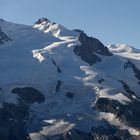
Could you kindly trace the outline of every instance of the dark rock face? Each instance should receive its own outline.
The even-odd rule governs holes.
[[[124,81],[120,80],[120,82],[121,82],[123,87],[128,94],[126,96],[132,100],[136,101],[135,100],[134,98],[133,100],[133,95],[138,98],[136,99],[139,99],[138,95],[137,97],[136,95],[130,88]]]
[[[131,137],[131,136],[128,131],[129,130],[120,130],[116,127],[112,125],[111,125],[106,122],[106,126],[99,125],[98,127],[94,127],[93,126],[92,131],[91,133],[94,139],[95,140],[125,140]]]
[[[124,68],[125,69],[126,69],[130,67],[130,69],[131,67],[133,71],[135,75],[135,76],[139,81],[139,85],[140,83],[140,71],[136,66],[135,64],[134,64],[129,60],[125,63]]]
[[[25,127],[26,120],[25,122],[24,120],[28,118],[30,105],[29,103],[33,103],[36,101],[39,103],[43,102],[45,99],[44,95],[39,91],[36,89],[29,87],[25,87],[23,88],[16,88],[12,90],[12,93],[16,94],[20,97],[19,98],[17,105],[10,103],[3,103],[3,107],[1,108],[0,109],[0,140],[29,140],[27,131]]]
[[[90,133],[86,133],[79,130],[71,130],[71,131],[64,134],[63,133],[62,140],[93,140],[93,138]]]
[[[11,41],[11,39],[3,32],[2,31],[0,26],[0,45],[7,43],[5,42]]]
[[[43,94],[38,90],[31,87],[25,87],[23,88],[16,88],[11,91],[12,93],[17,94],[20,98],[19,99],[26,102],[27,103],[32,103],[36,102],[40,103],[44,102],[45,98]]]
[[[98,83],[102,83],[104,80],[105,79],[100,79],[99,78]]]
[[[103,112],[112,113],[124,123],[127,125],[137,128],[140,128],[140,102],[136,101],[136,100],[131,102],[124,105],[115,100],[114,100],[107,98],[99,98],[96,103],[94,107],[97,110]]]
[[[71,99],[74,97],[74,93],[70,92],[68,92],[67,91],[66,96]]]
[[[57,69],[57,72],[59,73],[63,72],[61,70],[54,60],[52,58],[52,62]]]
[[[35,23],[36,24],[41,24],[42,22],[46,22],[50,21],[46,18],[42,18],[38,19]]]
[[[95,38],[89,37],[82,31],[78,31],[80,30],[77,31],[81,33],[80,34],[79,40],[81,43],[81,45],[80,46],[76,46],[74,49],[74,53],[79,56],[80,56],[82,60],[83,60],[89,64],[92,65],[97,62],[100,62],[101,60],[101,58],[96,54],[107,56],[113,55],[109,52],[108,48],[103,45],[99,40]]]
[[[17,106],[13,104],[4,103],[3,106],[4,107],[0,109],[0,140],[27,140],[27,133],[25,129],[24,130],[24,125],[25,125],[24,121],[23,121],[26,116],[28,116],[28,111],[29,107],[27,105],[23,104],[18,104],[18,106]]]
[[[60,88],[62,84],[62,81],[58,80],[57,83],[56,88],[56,92],[59,92]]]

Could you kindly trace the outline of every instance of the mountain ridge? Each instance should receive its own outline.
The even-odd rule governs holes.
[[[138,50],[133,51],[130,46],[122,45],[118,45],[106,47],[104,44],[97,39],[92,37],[88,37],[83,31],[70,30],[59,24],[52,22],[45,18],[37,20],[33,26],[29,26],[11,23],[3,20],[0,24],[1,29],[11,40],[0,45],[0,80],[0,140],[42,140],[46,139],[57,140],[76,140],[80,139],[87,140],[93,139],[94,140],[123,140],[139,136],[140,118],[139,84],[140,76],[140,55]]]

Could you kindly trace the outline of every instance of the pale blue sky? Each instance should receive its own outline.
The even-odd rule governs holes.
[[[38,18],[42,17],[46,17],[51,20],[55,22],[59,23],[71,29],[79,28],[85,31],[89,35],[97,38],[101,40],[105,45],[110,44],[123,43],[132,45],[135,47],[140,49],[140,0],[0,0],[0,18],[14,22],[32,25]]]

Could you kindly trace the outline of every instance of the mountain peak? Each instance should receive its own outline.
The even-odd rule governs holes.
[[[67,36],[71,37],[69,36],[74,37],[76,37],[79,33],[76,32],[68,29],[62,25],[54,22],[51,22],[49,19],[45,18],[41,18],[37,21],[36,21],[34,25],[33,26],[33,27],[43,31],[43,32],[51,34],[56,37],[59,38],[60,38],[63,40],[62,37],[66,37],[66,36],[69,37]]]
[[[108,45],[108,49],[109,48],[111,52],[116,53],[140,53],[140,51],[137,49],[136,49],[133,47],[129,45],[125,44],[115,44],[117,45],[113,44],[109,44],[111,45]]]
[[[125,140],[135,135],[140,135],[140,75],[140,54],[135,55],[131,53],[114,53],[114,51],[131,50],[128,46],[123,45],[108,49],[105,45],[96,38],[90,37],[80,30],[70,30],[62,25],[50,21],[46,18],[41,18],[35,23],[33,27],[26,25],[22,25],[4,21],[0,23],[1,30],[0,31],[0,125],[0,139],[7,140],[28,140],[26,139],[35,140],[53,139],[66,140],[66,139],[73,140],[81,139],[84,140],[97,139]],[[8,41],[10,36],[12,42]]]
[[[50,20],[46,18],[40,18],[34,23],[37,24],[41,24],[45,22],[46,23],[50,22]]]

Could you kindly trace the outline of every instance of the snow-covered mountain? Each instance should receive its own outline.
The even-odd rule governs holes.
[[[52,22],[45,18],[41,18],[32,26],[22,25],[13,23],[0,19],[0,140],[119,140],[138,139],[140,132],[140,63],[140,51],[128,45],[110,45],[107,47],[96,38],[88,37],[82,30],[70,30],[59,24]]]

